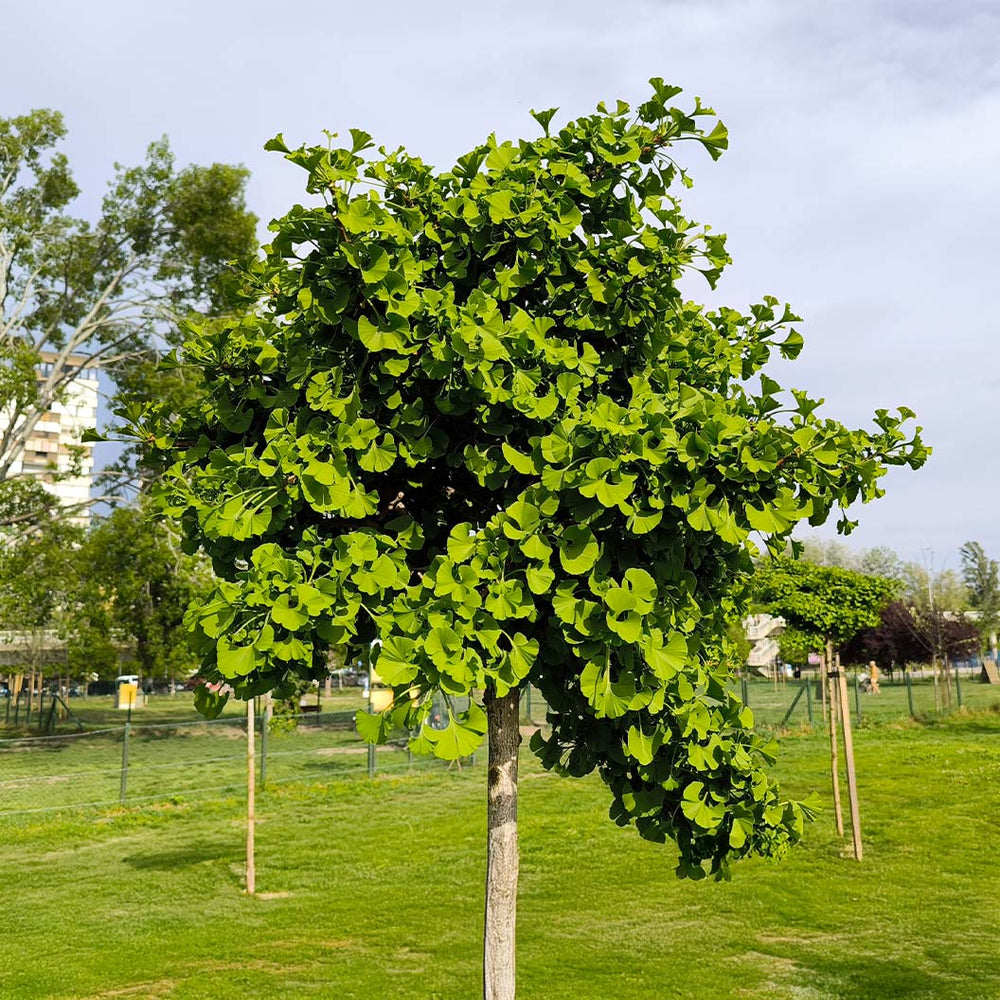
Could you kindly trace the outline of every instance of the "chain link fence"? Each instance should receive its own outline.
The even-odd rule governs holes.
[[[209,721],[132,723],[58,735],[0,738],[0,818],[56,811],[228,797],[246,790],[247,748],[246,717],[232,716]],[[255,716],[258,789],[291,782],[323,783],[354,777],[468,766],[475,763],[475,756],[449,764],[434,758],[412,755],[406,748],[406,733],[378,748],[361,742],[354,728],[354,711],[305,714],[291,721],[276,717],[266,726],[263,715]]]
[[[892,678],[881,676],[877,694],[869,689],[867,671],[847,671],[848,700],[854,725],[905,720],[909,718],[920,720],[960,710],[1000,710],[1000,686],[981,682],[979,665],[959,664],[953,666],[948,676],[930,669],[922,670],[896,671]],[[823,724],[824,694],[817,672],[813,670],[810,675],[801,679],[746,676],[740,679],[737,693],[752,710],[757,725],[777,729]]]

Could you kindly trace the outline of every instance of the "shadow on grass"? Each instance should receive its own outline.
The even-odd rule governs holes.
[[[168,871],[188,867],[207,862],[230,858],[233,853],[231,844],[219,844],[194,845],[177,850],[127,856],[122,859],[123,863],[137,870]]]
[[[945,997],[964,996],[961,986],[953,974],[944,976],[919,964],[866,955],[857,959],[842,955],[836,964],[822,964],[818,968],[830,988],[839,990],[832,995],[883,1000],[938,1000]]]

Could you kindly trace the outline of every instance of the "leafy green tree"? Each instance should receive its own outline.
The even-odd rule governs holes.
[[[69,210],[78,192],[67,158],[57,147],[67,132],[61,114],[50,110],[0,119],[0,413],[0,525],[31,523],[56,504],[37,478],[13,472],[14,466],[42,416],[56,404],[66,400],[79,369],[106,369],[126,387],[156,394],[149,362],[157,347],[176,336],[177,322],[194,308],[214,314],[226,311],[235,294],[236,281],[226,262],[254,249],[255,219],[243,205],[247,170],[221,164],[177,170],[165,138],[151,144],[145,164],[134,168],[117,167],[96,223],[74,217]]]
[[[856,567],[857,570],[868,575],[882,577],[895,580],[903,580],[904,574],[904,565],[896,552],[889,547],[877,546],[864,551]]]
[[[188,607],[205,599],[215,583],[204,560],[183,553],[176,538],[164,524],[150,523],[142,507],[122,507],[93,525],[81,547],[75,605],[66,625],[71,651],[79,656],[89,647],[104,649],[122,643],[134,648],[134,664],[141,675],[166,681],[186,676],[198,665],[186,640],[184,618]]]
[[[879,625],[881,612],[898,592],[898,583],[890,579],[872,576],[836,567],[827,567],[783,557],[758,567],[753,583],[755,600],[765,611],[782,617],[801,634],[817,641],[815,649],[829,641],[837,645],[848,642],[864,630]]]
[[[821,643],[820,637],[812,633],[790,625],[784,629],[778,637],[779,652],[782,660],[787,663],[802,665],[807,663],[810,652],[819,651]]]
[[[980,629],[985,639],[992,639],[995,646],[995,635],[1000,623],[1000,566],[997,561],[988,557],[982,545],[974,541],[969,541],[960,548],[963,579],[967,589],[971,606],[980,613]]]
[[[903,593],[911,607],[930,611],[942,609],[954,613],[964,611],[969,608],[969,592],[961,576],[953,570],[948,569],[935,571],[932,567],[927,567],[915,562],[903,563],[902,572]]]
[[[75,600],[79,566],[79,548],[84,533],[79,526],[57,519],[49,519],[43,528],[24,535],[0,547],[0,627],[18,651],[25,667],[36,671],[47,661],[52,643],[65,626],[68,610]]]
[[[673,156],[687,141],[717,157],[727,145],[726,131],[699,102],[685,112],[669,104],[680,91],[654,79],[651,98],[634,109],[622,102],[552,130],[553,111],[533,113],[542,134],[513,144],[490,138],[441,174],[402,150],[369,153],[370,136],[353,130],[350,148],[270,146],[304,169],[319,208],[296,207],[273,225],[274,238],[255,272],[261,306],[238,321],[192,329],[183,362],[200,370],[209,395],[201,407],[176,414],[150,406],[138,432],[169,467],[153,490],[161,512],[182,524],[188,547],[205,550],[222,580],[213,600],[191,611],[191,623],[208,675],[228,680],[242,698],[324,671],[328,645],[379,641],[376,667],[396,699],[380,717],[360,713],[357,727],[371,741],[407,728],[413,749],[449,759],[472,752],[489,735],[484,991],[489,999],[513,997],[517,842],[518,697],[525,683],[536,684],[547,700],[549,733],[531,738],[543,766],[569,776],[598,771],[610,790],[612,819],[655,841],[676,840],[682,877],[728,876],[731,862],[751,854],[779,855],[801,835],[806,809],[782,799],[763,767],[773,748],[752,730],[752,715],[729,690],[725,625],[742,611],[742,588],[753,568],[752,531],[780,549],[799,522],[823,523],[834,508],[877,498],[887,465],[920,465],[927,451],[900,427],[911,414],[878,411],[874,431],[852,430],[818,415],[818,402],[795,390],[786,411],[779,385],[760,370],[775,353],[794,358],[802,345],[791,311],[770,298],[746,312],[706,309],[684,300],[677,283],[694,268],[713,282],[728,261],[723,238],[688,221],[673,190],[690,181]],[[449,709],[443,730],[426,725],[434,694],[473,700],[465,712]]]

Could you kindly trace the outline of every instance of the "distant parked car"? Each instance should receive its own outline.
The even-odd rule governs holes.
[[[0,681],[0,697],[5,699],[11,697],[11,691],[9,686],[6,681]]]

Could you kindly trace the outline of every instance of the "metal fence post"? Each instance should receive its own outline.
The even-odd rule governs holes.
[[[855,697],[857,722],[859,726],[862,721],[861,694],[860,691],[860,677],[857,673],[854,678]]]
[[[956,666],[955,673],[955,681],[957,701],[958,708],[961,709],[963,705],[962,696],[961,685],[959,677],[959,670]]]
[[[127,791],[128,755],[129,739],[131,724],[127,722],[124,726],[123,731],[122,756],[120,783],[120,804],[125,806]]]
[[[376,748],[374,744],[369,743],[367,746],[367,765],[368,777],[370,778],[374,777],[376,770]]]
[[[911,718],[915,718],[916,714],[914,708],[913,694],[912,687],[912,683],[909,671],[904,671],[904,677],[908,701],[909,711]]]
[[[809,680],[804,681],[806,691],[807,709],[807,713],[809,724],[812,725],[814,721],[813,712],[813,704],[812,685]]]
[[[741,686],[742,700],[745,705],[749,706],[748,693],[748,686],[746,677],[741,675]]]
[[[797,704],[801,698],[803,693],[803,688],[801,685],[796,695],[781,721],[780,727],[784,727],[787,723],[792,715]]]

